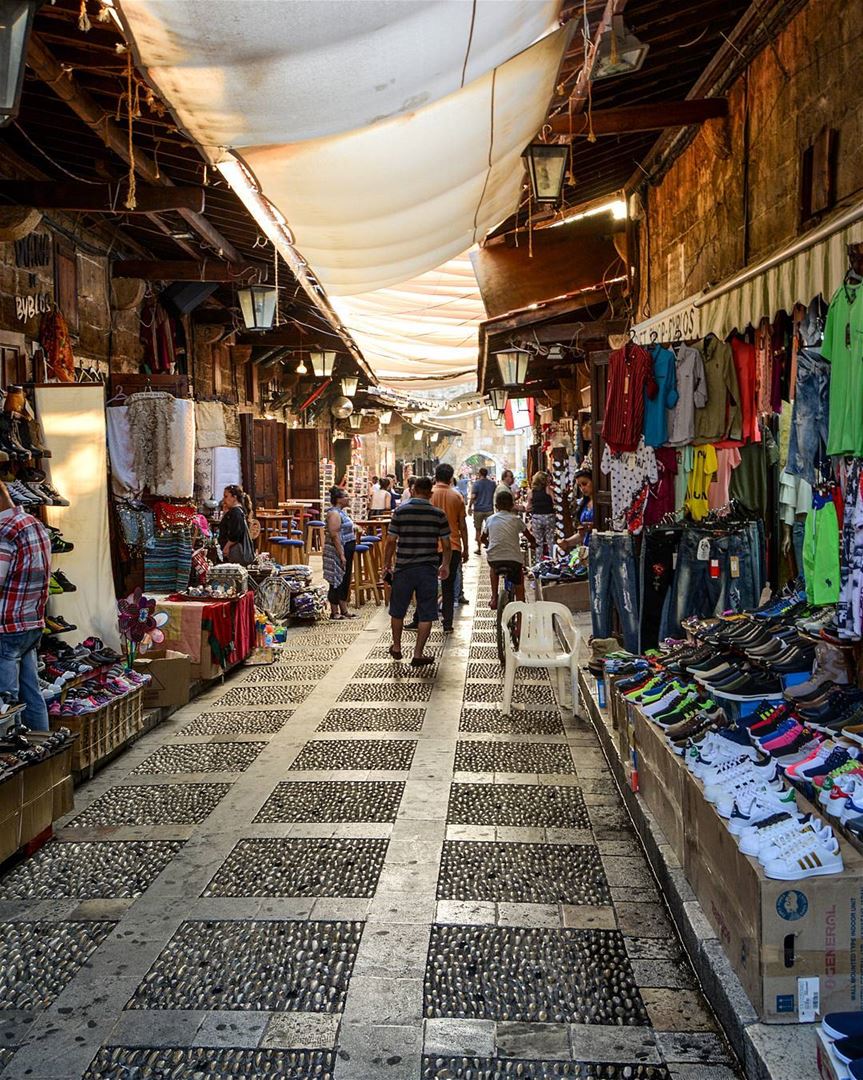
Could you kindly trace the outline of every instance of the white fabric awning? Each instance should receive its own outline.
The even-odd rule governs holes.
[[[409,387],[413,379],[434,378],[440,387],[475,379],[479,324],[486,316],[469,255],[464,254],[431,271],[396,286],[352,297],[336,297],[332,305],[379,379],[389,385]]]
[[[215,158],[238,154],[254,174],[264,195],[284,215],[300,252],[330,296],[356,295],[411,279],[462,253],[516,208],[524,176],[520,154],[542,126],[570,29],[557,29],[558,1],[502,0],[423,2],[238,3],[234,0],[122,0],[120,6],[141,62],[183,126]]]

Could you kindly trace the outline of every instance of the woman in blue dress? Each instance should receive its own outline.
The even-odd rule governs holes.
[[[348,608],[354,550],[356,545],[355,526],[346,509],[349,500],[345,491],[337,486],[330,489],[330,506],[325,521],[323,560],[323,575],[329,586],[328,599],[331,609],[331,619],[336,620],[355,618]]]

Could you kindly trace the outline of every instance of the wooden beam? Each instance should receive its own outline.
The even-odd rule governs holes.
[[[0,180],[0,197],[18,205],[57,210],[104,213],[133,213],[144,214],[185,209],[202,212],[205,204],[204,188],[191,187],[136,187],[136,208],[131,212],[124,206],[127,184],[100,184],[65,182],[32,182]]]
[[[284,325],[268,331],[257,332],[253,331],[241,332],[237,337],[237,344],[259,346],[291,348],[306,353],[310,350],[333,350],[341,354],[350,353],[342,340],[323,330],[319,332],[311,331],[306,332],[292,325]]]
[[[636,105],[603,110],[594,110],[589,117],[582,113],[572,124],[572,138],[586,137],[592,133],[597,136],[623,134],[699,124],[707,120],[728,116],[728,99],[720,97]],[[549,121],[553,134],[567,136],[571,130],[568,115],[559,115]]]
[[[72,74],[66,70],[46,47],[37,34],[31,34],[26,63],[44,83],[80,117],[119,158],[128,164],[130,160],[127,134],[79,84]],[[244,263],[244,257],[205,217],[193,210],[180,209],[179,213],[194,231],[223,258],[232,263]],[[134,156],[135,172],[152,184],[173,188],[173,182],[162,173],[153,159],[140,149],[136,147]]]
[[[243,268],[235,266],[213,259],[197,260],[118,260],[111,263],[112,276],[137,278],[145,280],[173,281],[229,282],[236,281]]]

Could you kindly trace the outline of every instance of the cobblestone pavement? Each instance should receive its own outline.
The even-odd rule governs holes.
[[[293,631],[279,664],[242,670],[148,735],[76,793],[76,808],[51,844],[0,879],[0,1074],[4,1080],[200,1080],[213,1077],[366,1080],[487,1080],[568,1076],[612,1080],[735,1080],[735,1066],[676,938],[591,730],[555,703],[552,679],[533,671],[518,681],[513,716],[500,715],[501,686],[484,568],[474,558],[466,577],[474,602],[460,611],[454,636],[432,635],[435,668],[419,672],[387,660],[387,614],[370,606],[353,622]]]

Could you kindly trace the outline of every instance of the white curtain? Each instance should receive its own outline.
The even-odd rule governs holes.
[[[94,634],[114,649],[120,646],[117,611],[111,564],[108,515],[107,450],[104,388],[100,385],[66,384],[37,387],[36,407],[52,457],[43,461],[54,487],[71,503],[69,507],[47,508],[48,523],[62,530],[64,538],[76,545],[71,553],[54,556],[54,563],[77,587],[77,591],[49,598],[49,610],[63,616],[78,627],[77,633],[67,636],[71,644]]]

